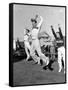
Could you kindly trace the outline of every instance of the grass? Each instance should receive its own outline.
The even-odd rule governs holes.
[[[30,85],[43,84],[47,84],[51,83],[49,84],[54,83],[64,83],[65,81],[65,76],[63,72],[63,70],[60,74],[58,71],[58,66],[57,62],[53,63],[53,65],[54,71],[47,70],[43,70],[42,66],[38,65],[39,64],[34,64],[34,61],[27,61],[27,62],[24,60],[20,60],[22,61],[15,62],[13,65],[13,80],[14,84],[13,82],[14,86],[25,85]]]

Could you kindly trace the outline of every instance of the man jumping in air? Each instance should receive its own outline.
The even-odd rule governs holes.
[[[37,14],[35,19],[31,19],[32,24],[32,28],[31,33],[32,38],[31,51],[30,52],[31,56],[35,58],[34,61],[36,58],[36,63],[37,61],[39,65],[40,64],[40,60],[41,58],[43,62],[46,63],[47,66],[49,62],[49,58],[47,57],[42,53],[40,43],[38,38],[38,34],[40,30],[41,26],[43,22],[43,19],[41,15],[40,17],[40,21],[41,22],[37,23],[37,19],[39,16]],[[36,55],[35,56],[35,51],[36,51],[39,57],[35,57]]]

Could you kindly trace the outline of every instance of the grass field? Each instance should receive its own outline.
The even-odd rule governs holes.
[[[22,61],[15,62],[13,65],[13,76],[14,86],[25,85],[32,85],[41,84],[45,84],[60,83],[64,83],[65,81],[65,73],[64,75],[63,71],[60,73],[58,73],[58,65],[55,61],[55,63],[53,63],[53,66],[54,70],[53,71],[47,70],[43,70],[42,66],[38,65],[39,64],[34,64],[34,61],[27,61],[27,62],[24,60],[20,60]]]

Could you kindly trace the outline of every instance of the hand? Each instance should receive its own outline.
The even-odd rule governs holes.
[[[52,28],[53,28],[52,24],[51,27]]]
[[[35,18],[36,20],[38,17],[38,15],[36,15]]]
[[[60,26],[60,24],[57,25]]]

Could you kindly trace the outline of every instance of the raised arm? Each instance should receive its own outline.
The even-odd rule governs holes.
[[[56,34],[53,28],[53,26],[51,26],[51,29],[53,34],[55,38],[57,38]]]
[[[26,28],[24,28],[24,35],[26,35]]]
[[[41,15],[40,17],[40,21],[37,26],[39,28],[40,28],[43,22],[43,19]]]

